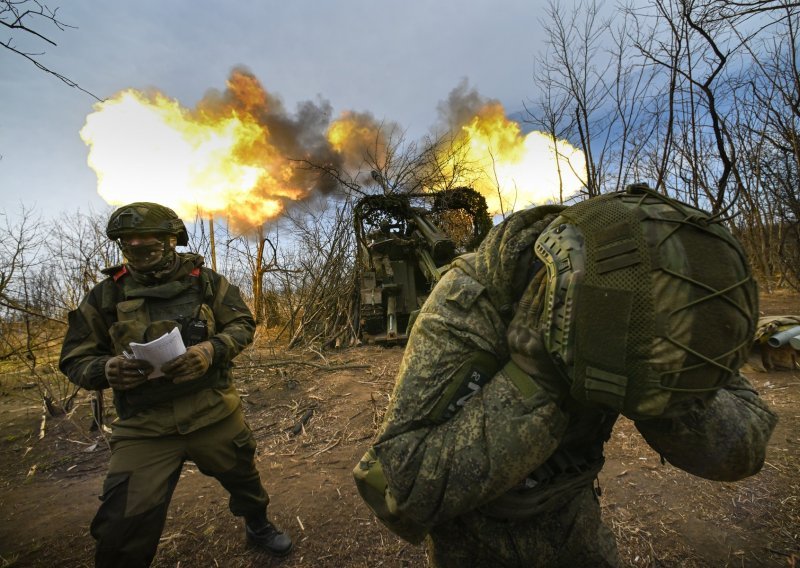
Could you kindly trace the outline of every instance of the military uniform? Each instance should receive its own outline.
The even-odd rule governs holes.
[[[416,320],[398,374],[395,389],[376,443],[353,471],[362,497],[391,529],[413,543],[427,536],[430,563],[440,567],[549,566],[618,566],[614,537],[601,521],[599,503],[592,484],[603,465],[603,447],[622,408],[590,403],[580,398],[551,363],[529,366],[526,373],[511,361],[509,329],[521,298],[527,293],[544,312],[545,269],[532,253],[534,241],[565,211],[563,207],[547,206],[518,212],[490,232],[477,254],[460,257],[431,293]],[[738,372],[702,401],[674,415],[636,416],[635,424],[647,442],[671,463],[691,473],[711,479],[734,480],[759,472],[776,417]]]
[[[175,385],[169,378],[156,378],[130,390],[114,390],[114,402],[118,416],[111,438],[112,454],[101,505],[90,529],[97,541],[96,566],[148,566],[153,559],[165,521],[169,502],[184,462],[191,459],[203,473],[215,477],[230,492],[230,510],[237,516],[263,515],[269,500],[254,463],[255,441],[243,417],[239,395],[232,383],[232,359],[253,340],[255,323],[237,288],[222,276],[203,266],[202,256],[178,253],[176,265],[164,278],[134,278],[126,264],[105,270],[106,278],[93,288],[77,309],[69,314],[69,326],[62,350],[60,368],[75,384],[91,390],[109,387],[104,370],[107,361],[125,350],[130,342],[148,342],[179,325],[189,343],[206,340],[214,344],[213,360],[203,377]],[[185,332],[200,324],[201,335],[192,340]]]

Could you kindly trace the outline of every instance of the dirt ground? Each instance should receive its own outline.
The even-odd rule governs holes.
[[[420,567],[425,566],[425,549],[400,541],[375,520],[356,493],[350,472],[371,441],[387,404],[403,349],[370,346],[332,352],[282,352],[265,347],[249,350],[239,358],[238,383],[244,397],[246,414],[258,441],[258,465],[272,500],[270,511],[274,521],[295,538],[295,551],[279,561],[246,546],[241,522],[228,512],[226,493],[191,464],[184,466],[154,566],[159,567]],[[616,536],[624,565],[645,567],[797,566],[800,554],[800,370],[764,370],[755,352],[746,371],[752,382],[781,417],[772,439],[764,468],[757,476],[735,483],[715,483],[695,478],[665,463],[643,441],[629,421],[620,419],[606,448],[607,464],[600,476],[604,517]],[[87,529],[95,511],[109,455],[107,435],[89,432],[90,406],[88,394],[69,417],[48,418],[41,439],[42,409],[23,385],[0,382],[0,567],[91,567],[94,543]],[[762,299],[763,315],[800,314],[800,296],[775,293]]]

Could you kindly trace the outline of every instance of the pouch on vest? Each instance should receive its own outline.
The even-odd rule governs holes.
[[[380,521],[396,535],[413,544],[420,544],[428,532],[428,528],[398,514],[396,501],[392,496],[380,462],[373,448],[370,448],[364,455],[353,471],[356,486],[362,498]]]
[[[144,338],[143,337],[144,342],[148,342],[153,341],[170,332],[177,327],[180,328],[179,323],[174,320],[157,320],[148,324],[146,328]]]
[[[129,348],[130,342],[143,342],[147,326],[149,322],[149,317],[144,298],[137,298],[135,299],[118,302],[116,306],[117,317],[117,321],[110,326],[109,332],[114,348],[114,352],[118,355]]]

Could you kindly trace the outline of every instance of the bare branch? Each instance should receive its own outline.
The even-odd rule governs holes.
[[[58,46],[54,41],[35,28],[40,20],[53,25],[62,32],[67,28],[76,28],[61,21],[58,16],[58,8],[52,9],[46,4],[37,0],[0,0],[0,26],[12,31],[19,31],[31,37],[36,38],[53,46]],[[33,52],[20,49],[14,44],[13,36],[9,36],[5,41],[0,41],[1,46],[33,63],[37,68],[57,78],[70,87],[78,89],[101,103],[102,99],[82,87],[75,81],[41,63],[37,58],[45,52]]]

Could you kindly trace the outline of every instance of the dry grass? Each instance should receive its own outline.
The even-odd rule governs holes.
[[[357,495],[350,473],[377,430],[389,399],[402,350],[370,347],[327,353],[286,351],[263,345],[238,360],[238,374],[246,415],[259,444],[258,465],[272,498],[271,514],[277,524],[291,533],[296,543],[295,553],[280,561],[250,549],[244,544],[242,523],[228,513],[226,492],[190,464],[184,468],[154,566],[158,568],[206,566],[232,567],[279,566],[288,568],[385,566],[390,567],[424,567],[424,549],[401,541],[378,523]],[[616,536],[623,565],[640,567],[795,566],[800,554],[800,475],[800,372],[754,373],[754,382],[781,417],[762,473],[739,483],[717,483],[701,480],[661,462],[628,420],[620,420],[607,447],[607,464],[600,478],[604,518]],[[0,566],[91,566],[93,542],[87,531],[109,456],[100,434],[86,434],[89,419],[88,400],[81,400],[72,416],[51,420],[46,437],[39,441],[37,429],[42,408],[30,408],[9,396],[0,398],[6,440],[0,447]]]

